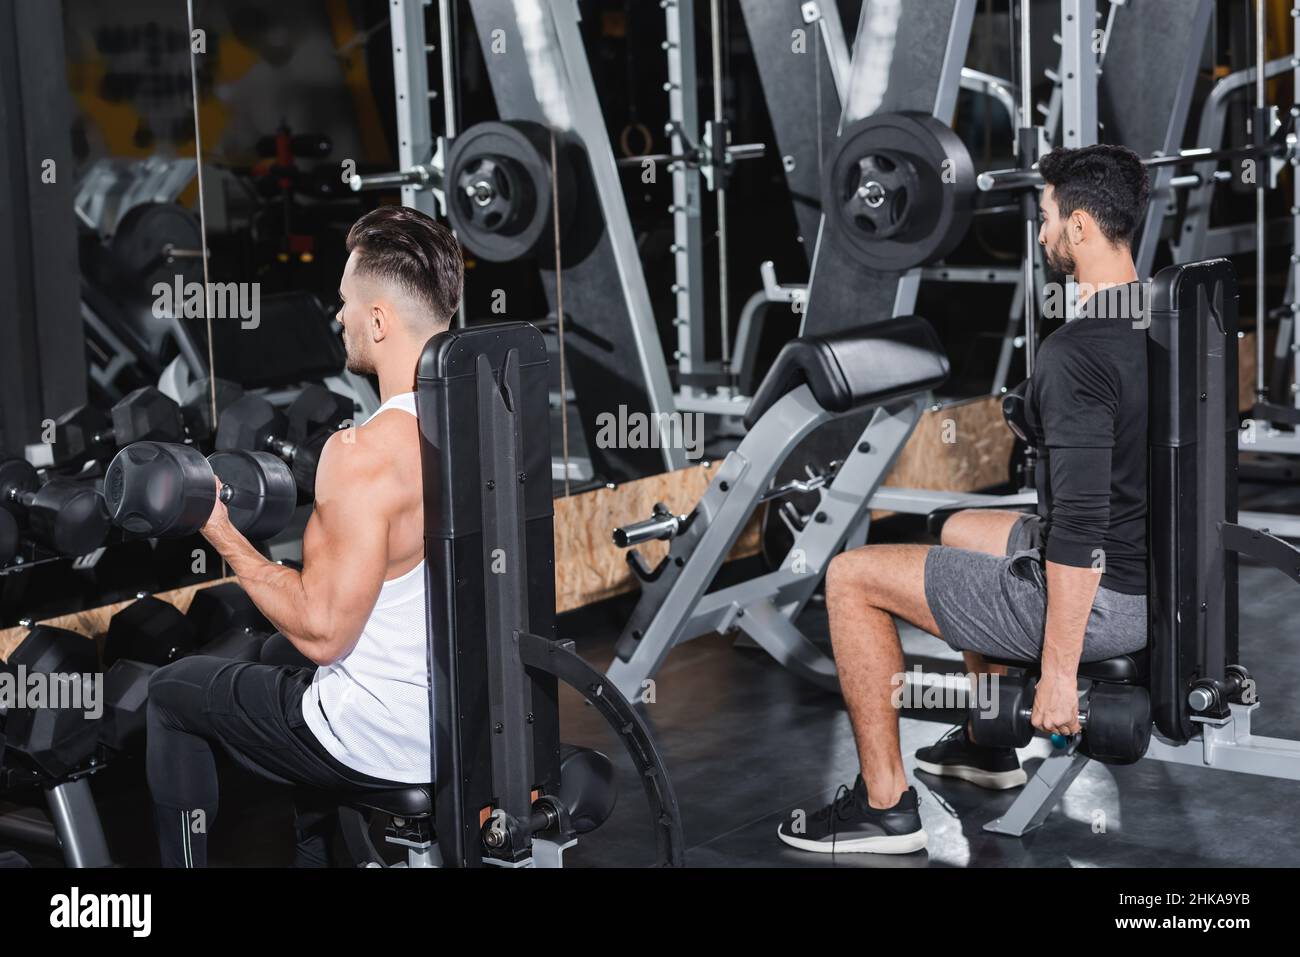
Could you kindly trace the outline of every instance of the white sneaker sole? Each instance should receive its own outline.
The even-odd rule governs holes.
[[[993,772],[969,766],[936,764],[917,758],[916,763],[917,769],[936,775],[960,779],[987,789],[1004,790],[1023,786],[1029,778],[1023,769],[1001,772]]]
[[[836,840],[834,844],[786,835],[778,828],[778,836],[782,842],[798,849],[818,853],[854,853],[905,854],[917,852],[926,847],[928,838],[923,828],[916,832],[900,835],[883,835],[863,838]]]

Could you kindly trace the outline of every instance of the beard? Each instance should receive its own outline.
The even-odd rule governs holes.
[[[1054,245],[1044,247],[1045,257],[1045,265],[1053,280],[1063,282],[1066,278],[1075,274],[1077,264],[1064,241],[1063,235]]]
[[[368,356],[354,350],[345,334],[343,343],[345,349],[346,359],[345,366],[348,372],[358,375],[366,376],[375,374],[376,370],[373,363]]]

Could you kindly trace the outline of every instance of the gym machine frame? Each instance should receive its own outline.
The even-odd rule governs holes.
[[[557,796],[560,786],[558,680],[570,685],[604,716],[632,758],[650,805],[660,865],[681,865],[684,846],[675,795],[647,726],[615,687],[555,636],[553,513],[549,474],[549,422],[545,396],[548,382],[546,348],[541,332],[527,323],[503,323],[438,334],[425,348],[418,367],[417,386],[426,508],[426,541],[434,830],[443,866],[561,866],[563,852],[577,841],[567,810]]]
[[[1259,702],[1248,674],[1237,662],[1237,554],[1246,555],[1300,583],[1300,548],[1238,523],[1236,474],[1237,294],[1230,263],[1219,260],[1166,268],[1155,281],[1157,301],[1152,304],[1150,340],[1153,425],[1151,446],[1153,483],[1165,508],[1151,515],[1149,536],[1164,552],[1152,554],[1150,681],[1155,729],[1144,757],[1156,760],[1300,781],[1300,741],[1253,735],[1250,722]],[[1004,815],[985,825],[985,831],[1018,837],[1040,826],[1088,761],[1076,742],[1052,751]]]

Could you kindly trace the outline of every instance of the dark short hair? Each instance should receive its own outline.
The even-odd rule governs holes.
[[[396,284],[431,310],[430,324],[446,324],[459,307],[463,289],[464,258],[459,243],[449,230],[424,213],[406,206],[384,206],[365,214],[350,228],[346,241],[347,251],[359,253],[355,272]]]
[[[1045,183],[1053,187],[1055,200],[1064,219],[1077,210],[1085,211],[1095,220],[1106,239],[1113,244],[1130,244],[1145,213],[1149,197],[1148,173],[1137,154],[1123,146],[1102,144],[1073,149],[1058,148],[1039,158],[1038,169]]]

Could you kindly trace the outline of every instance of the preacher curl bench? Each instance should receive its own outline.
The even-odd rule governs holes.
[[[638,699],[672,647],[708,633],[741,630],[784,666],[823,687],[838,691],[834,662],[793,624],[816,590],[831,559],[848,545],[864,543],[870,518],[869,503],[911,435],[933,391],[947,379],[949,362],[928,321],[914,315],[874,322],[830,336],[796,338],[785,345],[754,396],[744,418],[747,436],[723,461],[697,506],[687,515],[676,517],[660,506],[652,518],[614,531],[614,542],[624,548],[655,539],[671,539],[668,555],[651,571],[635,550],[628,553],[629,564],[641,583],[641,597],[620,638],[608,676],[626,697]],[[801,525],[779,569],[728,587],[706,592],[756,508],[788,493],[816,490],[821,498],[810,519]],[[869,420],[841,461],[815,477],[772,488],[778,470],[804,437],[837,418],[870,411]]]

